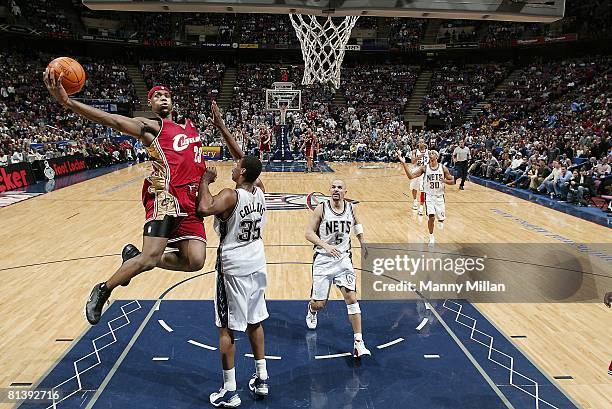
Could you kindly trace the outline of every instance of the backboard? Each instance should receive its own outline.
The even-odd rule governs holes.
[[[362,16],[382,16],[449,19],[497,20],[525,22],[552,22],[560,19],[564,16],[565,0],[396,0],[236,0],[232,1],[222,0],[97,0],[83,0],[83,4],[94,10],[146,11],[153,12],[205,12],[238,13],[303,14],[341,16],[353,15]]]
[[[280,111],[282,106],[286,107],[286,111],[301,111],[301,90],[297,89],[294,89],[294,83],[290,82],[275,82],[270,89],[266,89],[266,110],[271,111]]]

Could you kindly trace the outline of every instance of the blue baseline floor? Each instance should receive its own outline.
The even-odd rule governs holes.
[[[306,162],[300,161],[295,161],[279,162],[274,161],[266,163],[264,161],[264,166],[263,171],[266,172],[302,172],[302,173],[306,171]],[[321,172],[325,173],[330,172],[334,172],[325,162],[321,161],[313,163],[313,172]]]
[[[245,334],[237,334],[236,375],[243,408],[483,408],[490,409],[507,407],[423,302],[361,301],[365,339],[373,355],[359,362],[350,357],[315,359],[319,356],[349,352],[352,348],[352,333],[343,302],[332,301],[319,316],[319,328],[315,331],[306,330],[304,319],[306,301],[268,301],[271,317],[265,322],[266,354],[282,359],[268,359],[271,394],[264,400],[254,400],[248,390],[248,380],[254,371],[253,359],[243,356],[251,350]],[[217,347],[217,331],[214,325],[212,301],[162,301],[159,311],[155,311],[95,403],[93,408],[209,408],[208,395],[222,383],[219,353],[204,346]],[[153,301],[115,301],[103,315],[101,323],[89,329],[37,387],[51,388],[67,380],[59,389],[63,396],[79,391],[58,404],[57,408],[78,408],[86,406],[153,307]],[[571,402],[469,303],[438,301],[433,306],[515,408],[536,408],[535,399],[509,384],[508,371],[488,358],[488,349],[470,339],[471,330],[457,322],[461,320],[472,328],[473,324],[466,316],[477,321],[476,328],[493,337],[498,361],[502,361],[501,351],[513,357],[513,369],[539,383],[540,408],[575,408]],[[75,377],[73,361],[94,351],[92,342],[95,338],[99,350],[100,364],[94,354],[78,363],[79,377]],[[536,386],[514,373],[515,383],[532,392]],[[49,404],[23,404],[21,408],[46,408]],[[381,350],[377,346],[400,339],[404,340]],[[415,329],[425,317],[430,321],[419,331]],[[440,355],[428,360],[423,355]],[[484,334],[479,337],[489,343]]]
[[[547,207],[589,221],[608,227],[612,227],[612,218],[610,214],[595,206],[583,207],[579,207],[569,203],[553,199],[545,195],[535,194],[528,190],[510,187],[502,183],[474,176],[469,176],[469,180],[480,185],[500,191]]]

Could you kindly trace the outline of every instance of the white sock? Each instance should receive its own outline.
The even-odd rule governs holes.
[[[233,368],[229,370],[223,370],[223,379],[224,383],[223,385],[223,389],[230,391],[234,391],[236,390],[235,369],[236,368]]]
[[[317,312],[312,310],[311,305],[309,302],[308,306],[308,310],[312,315],[316,315]]]
[[[430,240],[433,240],[434,238],[434,234],[433,233],[429,235]]]
[[[266,361],[265,359],[261,359],[259,360],[255,360],[256,370],[256,376],[263,380],[267,380],[268,379],[268,375],[266,367]]]
[[[357,342],[361,342],[363,341],[362,334],[363,333],[354,333],[354,340]]]

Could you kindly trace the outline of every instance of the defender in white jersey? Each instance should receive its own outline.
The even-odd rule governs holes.
[[[418,142],[417,149],[412,150],[409,157],[413,171],[422,166],[427,165],[429,153],[425,140],[421,138]],[[412,192],[413,202],[413,210],[418,210],[418,215],[423,215],[423,204],[424,200],[423,193],[423,177],[419,177],[411,180],[410,187]],[[417,202],[417,194],[420,190],[419,200]]]
[[[445,219],[445,211],[444,190],[445,184],[455,184],[455,180],[446,167],[438,162],[439,153],[434,150],[429,150],[429,162],[425,165],[419,167],[415,170],[411,170],[401,155],[398,155],[407,176],[413,180],[419,177],[423,177],[423,190],[425,205],[425,211],[428,216],[429,244],[435,244],[434,229],[434,216],[441,225]]]
[[[307,227],[305,235],[306,239],[315,245],[315,251],[312,270],[313,282],[311,292],[311,299],[308,305],[306,321],[308,328],[315,329],[317,325],[317,311],[324,308],[328,299],[331,285],[335,284],[341,291],[347,306],[348,316],[354,331],[354,344],[353,355],[357,358],[370,354],[363,340],[361,324],[361,313],[356,294],[356,276],[352,262],[351,244],[350,235],[353,230],[360,241],[362,250],[367,258],[367,250],[363,235],[363,227],[359,222],[352,204],[345,200],[346,189],[344,181],[334,180],[330,188],[331,200],[327,200],[316,207]]]
[[[265,224],[265,206],[264,187],[259,178],[262,170],[261,160],[253,156],[245,156],[234,138],[225,126],[217,106],[213,102],[213,123],[221,132],[230,152],[235,160],[231,179],[237,184],[235,189],[223,189],[213,197],[208,186],[215,181],[217,174],[214,166],[207,169],[200,182],[197,204],[197,213],[202,217],[215,215],[215,228],[220,238],[216,267],[215,320],[220,336],[219,347],[223,369],[223,385],[218,392],[213,392],[210,396],[210,403],[216,407],[238,407],[241,401],[236,389],[234,358],[235,351],[234,338],[234,331],[247,331],[255,361],[255,373],[248,384],[250,389],[255,395],[264,396],[268,395],[267,372],[264,351],[264,335],[262,323],[268,316],[265,299],[265,291],[267,284],[266,262],[262,237],[262,231]]]

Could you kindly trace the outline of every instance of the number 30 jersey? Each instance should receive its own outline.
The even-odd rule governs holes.
[[[443,196],[445,187],[444,180],[444,174],[443,165],[438,163],[437,169],[433,169],[430,164],[425,164],[425,169],[423,181],[423,191],[426,195],[437,196]]]
[[[237,200],[235,208],[227,220],[215,217],[214,227],[220,239],[218,251],[216,268],[219,273],[236,276],[245,276],[260,271],[266,271],[266,262],[262,234],[265,221],[265,199],[264,192],[255,186],[251,192],[241,188],[235,189]]]
[[[336,213],[333,209],[330,200],[326,200],[323,204],[323,212],[321,222],[318,231],[318,235],[322,241],[326,242],[335,247],[342,253],[342,259],[346,256],[350,255],[351,245],[350,234],[351,236],[351,229],[355,223],[352,205],[353,204],[347,201],[344,202],[344,210],[340,213]],[[325,250],[319,246],[315,246],[315,252],[322,254],[328,254]]]

